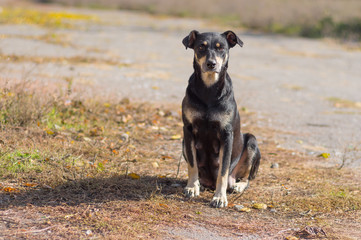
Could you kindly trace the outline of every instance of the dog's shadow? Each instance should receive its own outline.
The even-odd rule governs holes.
[[[133,179],[125,175],[120,175],[107,178],[88,178],[75,181],[70,181],[52,188],[48,186],[44,187],[31,189],[23,192],[0,195],[0,204],[1,208],[8,208],[12,206],[25,206],[30,204],[37,206],[55,206],[64,204],[73,206],[78,205],[83,203],[87,204],[118,200],[123,201],[130,201],[128,200],[139,201],[146,200],[158,195],[166,197],[181,195],[182,189],[186,185],[186,181],[173,178],[161,178],[150,176],[145,176],[138,179]]]

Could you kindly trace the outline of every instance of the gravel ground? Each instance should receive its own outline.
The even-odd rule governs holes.
[[[0,76],[2,80],[22,79],[63,82],[67,79],[72,79],[75,86],[85,86],[84,91],[93,94],[120,98],[127,97],[134,100],[180,104],[192,69],[193,54],[191,50],[186,51],[181,41],[191,30],[223,32],[228,29],[201,20],[158,17],[123,11],[72,9],[65,10],[98,16],[99,22],[80,22],[75,29],[49,29],[31,25],[0,25]],[[229,72],[232,77],[237,103],[257,115],[259,125],[276,129],[280,132],[276,137],[280,147],[290,148],[313,155],[327,152],[331,154],[331,158],[321,163],[333,166],[341,163],[341,159],[345,157],[347,167],[361,167],[361,102],[361,51],[350,50],[331,41],[323,40],[313,40],[251,33],[238,29],[233,29],[245,43],[243,48],[233,48],[230,54]],[[96,59],[96,63],[70,61],[77,58]],[[46,6],[45,10],[64,10],[57,7]],[[8,61],[8,56],[16,56],[18,61]],[[347,99],[346,108],[338,102]],[[33,61],[32,58],[43,58],[43,61]],[[52,42],[45,36],[53,36]],[[261,142],[263,136],[257,136]]]

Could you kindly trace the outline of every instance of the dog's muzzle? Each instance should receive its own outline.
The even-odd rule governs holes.
[[[216,65],[217,65],[216,61],[217,60],[209,59],[206,64],[208,70],[210,71],[214,71],[216,69]]]

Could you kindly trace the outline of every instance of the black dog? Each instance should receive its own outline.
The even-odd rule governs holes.
[[[215,194],[211,202],[212,207],[224,207],[228,204],[226,195],[227,189],[242,193],[249,186],[249,180],[254,179],[257,173],[261,156],[256,139],[253,135],[240,133],[240,117],[234,97],[231,79],[227,73],[229,54],[229,49],[237,45],[243,46],[243,42],[231,31],[227,31],[222,34],[216,33],[200,33],[194,30],[182,40],[185,47],[194,49],[194,72],[191,76],[182,105],[182,115],[184,126],[183,154],[188,164],[188,181],[185,191],[187,197],[199,196],[200,184],[208,188],[215,189]]]

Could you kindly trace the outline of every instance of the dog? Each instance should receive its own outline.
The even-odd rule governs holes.
[[[240,130],[240,117],[234,97],[231,79],[227,72],[230,49],[237,45],[242,47],[243,43],[233,31],[227,31],[221,34],[212,32],[202,33],[194,30],[182,40],[183,45],[194,50],[194,59],[193,63],[194,73],[190,76],[185,96],[182,102],[183,137],[183,155],[188,165],[188,180],[184,192],[187,197],[197,197],[200,192],[200,185],[216,191],[210,204],[213,207],[220,208],[228,206],[227,195],[227,190],[242,193],[249,187],[249,181],[255,178],[260,164],[261,154],[255,136],[248,133],[242,134]]]

